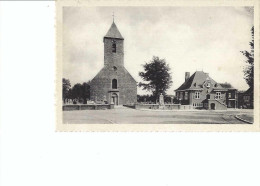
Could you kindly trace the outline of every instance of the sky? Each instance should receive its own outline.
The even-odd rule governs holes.
[[[251,34],[250,30],[253,25],[253,14],[249,7],[63,7],[63,78],[69,79],[72,85],[89,81],[100,71],[104,64],[104,51],[103,38],[113,22],[113,11],[115,23],[124,38],[124,62],[126,68],[137,82],[143,81],[138,74],[143,69],[142,65],[151,60],[154,55],[166,60],[171,69],[173,83],[167,94],[174,94],[174,90],[178,88],[184,81],[186,71],[192,74],[196,71],[204,71],[218,83],[223,83],[227,82],[239,90],[246,90],[248,87],[243,77],[243,67],[246,65],[245,58],[240,51],[245,50],[250,50],[249,43],[251,40]],[[140,88],[138,88],[138,94],[147,94]]]

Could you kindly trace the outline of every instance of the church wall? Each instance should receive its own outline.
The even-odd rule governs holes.
[[[137,88],[136,83],[132,81],[129,79],[125,79],[124,82],[126,83],[122,84],[118,84],[120,85],[119,90],[120,91],[119,98],[120,99],[119,103],[120,105],[125,104],[129,104],[138,102],[137,101]]]
[[[97,97],[97,101],[99,101],[104,100],[104,96],[106,96],[106,100],[110,103],[111,102],[109,94],[109,92],[113,91],[118,92],[119,98],[119,103],[120,105],[125,104],[135,103],[137,100],[137,86],[135,81],[131,76],[123,67],[119,67],[115,72],[112,67],[110,67],[106,66],[101,72],[98,76],[93,79],[90,85],[90,90],[91,100],[95,101],[95,97]],[[113,79],[117,79],[118,87],[117,89],[112,89],[112,81]]]
[[[110,80],[106,77],[102,77],[104,78],[99,78],[95,80],[92,80],[91,84],[90,85],[90,99],[93,101],[95,101],[96,98],[97,100],[98,101],[104,100],[104,96],[105,96],[107,101],[108,99],[108,91],[110,88]]]

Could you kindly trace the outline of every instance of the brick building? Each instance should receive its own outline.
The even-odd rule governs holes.
[[[226,83],[222,84],[215,81],[209,76],[209,74],[202,71],[196,71],[191,77],[189,72],[185,72],[185,81],[179,88],[175,90],[177,99],[178,99],[180,104],[185,105],[191,105],[195,108],[201,109],[220,110],[224,110],[228,108],[237,108],[237,90],[230,85],[232,84]]]
[[[254,94],[253,87],[251,87],[246,91],[240,91],[238,94],[238,108],[246,108],[253,109],[254,107]]]
[[[96,76],[91,80],[90,87],[90,98],[96,102],[101,101],[106,101],[109,103],[113,103],[116,105],[120,105],[127,104],[136,103],[137,99],[137,83],[124,66],[124,39],[120,33],[115,23],[113,22],[110,28],[107,33],[103,38],[104,48],[104,66]]]

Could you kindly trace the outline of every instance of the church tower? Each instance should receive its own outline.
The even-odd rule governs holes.
[[[106,35],[105,35],[103,40],[104,44],[104,65],[114,66],[118,66],[120,65],[124,66],[124,39],[118,29],[115,23],[113,22],[111,26]]]
[[[124,67],[124,39],[118,29],[114,21],[106,34],[103,39],[104,47],[104,66],[98,74],[91,80],[90,87],[90,99],[98,103],[107,102],[108,104],[112,104],[119,105],[136,103],[137,99],[137,83],[134,79]]]

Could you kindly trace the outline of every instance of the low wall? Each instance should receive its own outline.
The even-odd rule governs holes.
[[[114,109],[114,105],[102,104],[95,104],[91,105],[83,104],[79,104],[77,105],[63,105],[62,108],[63,111],[80,110],[101,110],[110,109]]]
[[[180,104],[165,104],[165,106],[164,110],[179,110],[180,108]]]
[[[129,108],[135,109],[135,105],[122,105]]]
[[[166,104],[163,106],[159,106],[159,104],[136,104],[135,107],[135,109],[153,109],[168,110],[176,110],[180,109],[180,104]]]
[[[157,104],[136,104],[135,107],[135,109],[159,109],[159,105]]]
[[[180,105],[180,110],[189,110],[193,109],[193,106],[191,105]]]

